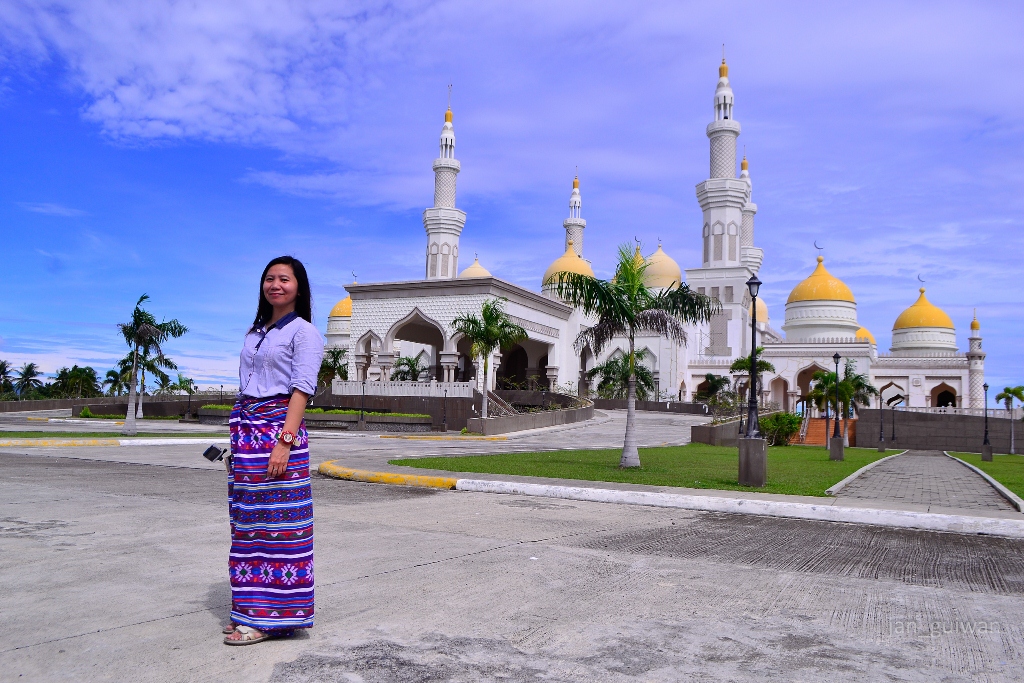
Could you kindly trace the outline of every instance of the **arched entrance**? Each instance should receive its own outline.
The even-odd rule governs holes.
[[[957,394],[955,388],[944,382],[932,389],[931,394],[931,405],[934,407],[957,407]]]
[[[444,345],[444,336],[441,325],[421,312],[418,308],[414,308],[409,314],[392,326],[385,337],[383,347],[385,351],[380,358],[382,370],[387,371],[394,360],[392,352],[396,341],[401,341],[401,356],[422,356],[429,359],[429,363],[426,377],[443,381],[440,355]]]
[[[800,371],[796,377],[796,383],[800,397],[799,402],[802,408],[801,414],[807,414],[815,412],[815,408],[808,403],[807,398],[809,394],[814,374],[818,372],[827,372],[826,369],[816,364],[812,365]]]
[[[783,377],[778,377],[770,382],[770,401],[778,404],[783,411],[790,412],[790,401],[788,392],[789,388],[788,382]]]
[[[526,389],[528,384],[528,353],[521,345],[517,344],[507,352],[503,354],[501,363],[496,370],[497,385],[498,389]]]

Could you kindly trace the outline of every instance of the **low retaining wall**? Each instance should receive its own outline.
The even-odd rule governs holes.
[[[459,431],[467,426],[467,420],[480,414],[482,397],[479,393],[473,398],[458,397],[454,398],[422,397],[395,397],[366,395],[365,399],[359,395],[344,395],[327,394],[315,396],[314,407],[359,410],[361,406],[368,411],[384,411],[402,413],[415,413],[431,415],[433,431],[441,431],[446,421],[448,430]]]
[[[690,438],[691,442],[700,443],[717,446],[738,446],[739,430],[740,423],[737,419],[736,421],[715,425],[708,424],[702,425],[695,425],[691,427],[691,434]]]
[[[594,418],[594,406],[588,406],[582,408],[544,411],[533,413],[527,413],[511,416],[480,418],[469,418],[468,423],[468,431],[489,436],[545,427],[581,422]]]
[[[641,401],[637,400],[634,409],[653,412],[666,412],[688,414],[708,415],[706,405],[699,403],[671,402]],[[594,399],[595,407],[599,409],[622,410],[627,409],[627,401],[623,399]]]
[[[185,400],[176,399],[172,401],[160,400],[151,400],[151,397],[145,397],[142,406],[144,416],[155,417],[163,417],[184,416],[190,407],[194,415],[203,403],[210,403],[208,398],[204,401],[193,399],[190,404]],[[91,413],[95,415],[116,415],[124,418],[128,409],[128,404],[125,397],[114,397],[113,401],[109,402],[97,403],[95,399],[77,399],[72,409],[72,416],[78,417],[84,407],[88,407]]]
[[[985,417],[942,413],[923,413],[884,409],[884,439],[887,448],[941,450],[980,453],[984,438]],[[879,409],[862,409],[858,411],[860,440],[858,445],[870,447],[878,444],[879,430]],[[1010,419],[989,417],[989,441],[995,453],[1008,453],[1010,445]],[[1014,424],[1018,454],[1022,451],[1021,445],[1024,434],[1024,422],[1018,421]],[[896,440],[892,441],[894,417]]]
[[[398,432],[430,432],[432,427],[432,417],[408,417],[384,415],[364,415],[363,431]],[[304,418],[307,428],[332,429],[355,431],[360,429],[358,414],[331,414],[306,412]],[[202,409],[199,412],[199,421],[203,424],[227,425],[231,411]]]

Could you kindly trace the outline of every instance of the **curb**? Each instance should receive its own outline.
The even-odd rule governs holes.
[[[834,496],[847,485],[866,472],[876,466],[890,459],[906,453],[908,449],[890,456],[885,457],[868,464],[853,473],[828,489],[824,492],[829,495]]]
[[[317,470],[325,476],[356,481],[426,487],[471,492],[522,495],[606,503],[638,505],[737,514],[874,525],[887,527],[968,534],[977,534],[1024,539],[1024,520],[864,508],[840,507],[829,505],[654,492],[550,485],[496,480],[480,480],[357,470],[336,465],[334,461],[326,461]]]
[[[472,436],[468,435],[438,436],[397,435],[393,434],[391,435],[380,435],[379,438],[384,439],[398,439],[413,440],[436,441],[503,441],[507,440],[507,436]]]
[[[969,468],[981,476],[1019,512],[1024,512],[1024,501],[1019,497],[1003,485],[981,469],[961,459],[951,455],[948,451],[943,451],[945,455]]]
[[[197,445],[206,444],[229,444],[231,439],[223,437],[216,437],[211,439],[199,438],[144,438],[106,439],[99,438],[81,439],[68,438],[64,439],[16,439],[0,440],[0,447],[90,447],[135,446]]]
[[[336,465],[334,461],[327,461],[319,464],[318,471],[322,475],[334,478],[363,482],[446,489],[456,489],[457,478],[420,475],[411,475],[353,469]]]

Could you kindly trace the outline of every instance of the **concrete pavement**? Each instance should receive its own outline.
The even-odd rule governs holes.
[[[37,681],[543,681],[1016,681],[1024,678],[1024,542],[1004,539],[570,501],[451,492],[315,479],[318,626],[298,639],[230,649],[219,642],[229,600],[226,568],[228,537],[223,472],[29,455],[0,455],[0,589],[7,627],[0,649],[0,680]]]

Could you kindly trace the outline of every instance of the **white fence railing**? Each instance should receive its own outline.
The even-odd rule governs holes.
[[[439,397],[446,396],[450,398],[463,397],[472,398],[475,386],[474,382],[448,382],[376,381],[351,381],[335,380],[332,384],[332,393],[336,395],[350,395],[386,396]]]
[[[896,407],[897,411],[921,413],[965,415],[984,417],[985,413],[985,408],[929,407]],[[1024,409],[1020,408],[1015,408],[1011,411],[1001,408],[988,408],[988,414],[990,418],[1006,419],[1011,418],[1020,420],[1024,415]]]

